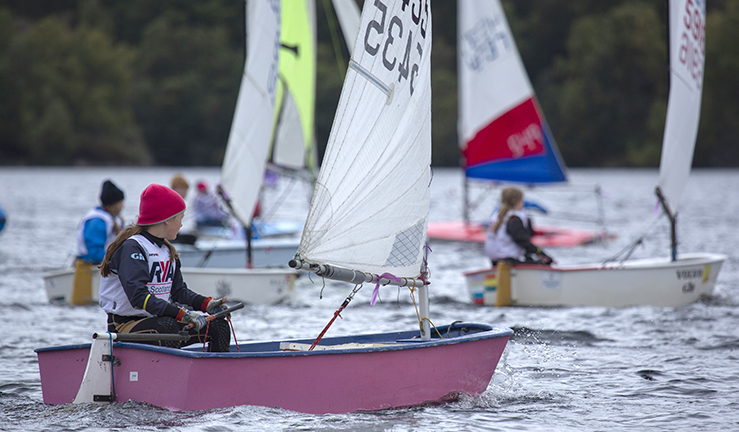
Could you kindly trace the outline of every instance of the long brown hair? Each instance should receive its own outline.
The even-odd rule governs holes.
[[[132,224],[127,226],[122,229],[108,247],[102,263],[100,266],[102,276],[106,277],[111,273],[110,262],[113,254],[120,248],[124,241],[133,236],[142,233],[146,231],[146,226]],[[170,258],[173,262],[179,255],[176,251],[175,247],[166,239],[164,239],[164,244],[168,246],[170,253]]]
[[[516,204],[523,199],[523,193],[520,189],[513,187],[506,187],[501,192],[501,207],[498,213],[497,220],[493,228],[493,233],[497,232],[502,224],[506,214],[517,205]]]

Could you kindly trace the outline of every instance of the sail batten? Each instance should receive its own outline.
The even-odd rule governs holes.
[[[431,29],[429,1],[422,0],[422,8],[403,7],[403,1],[390,4],[365,2],[359,33],[353,49],[352,61],[360,67],[348,69],[337,111],[298,252],[299,258],[309,263],[330,265],[375,274],[389,273],[401,277],[415,277],[420,274],[428,220],[431,152],[430,71]]]

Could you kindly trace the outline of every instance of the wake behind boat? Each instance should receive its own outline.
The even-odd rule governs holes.
[[[721,254],[703,253],[677,254],[676,210],[690,173],[698,129],[702,93],[705,33],[705,3],[691,0],[670,0],[669,8],[670,89],[659,176],[656,194],[671,225],[672,241],[670,256],[640,260],[615,259],[610,262],[569,266],[538,266],[501,263],[495,268],[465,273],[473,302],[489,305],[556,306],[598,306],[615,307],[635,305],[647,305],[679,307],[698,300],[713,293],[718,273],[727,257]]]

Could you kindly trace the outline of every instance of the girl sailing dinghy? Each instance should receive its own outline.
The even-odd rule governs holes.
[[[240,221],[249,223],[255,208],[264,171],[271,138],[277,79],[278,57],[280,48],[281,16],[260,2],[249,2],[246,27],[248,32],[248,53],[222,171],[221,183],[231,198],[230,203],[232,212]],[[192,253],[203,255],[209,251],[188,249],[188,245],[178,245],[183,277],[188,284],[201,294],[214,297],[227,297],[232,300],[260,304],[273,304],[287,298],[293,290],[297,272],[284,266],[288,259],[293,256],[297,247],[297,240],[276,239],[261,241],[258,257],[261,263],[266,263],[271,258],[282,257],[282,268],[244,268],[244,245],[240,249],[242,266],[230,268],[202,268],[191,265],[200,260],[192,257]],[[70,267],[43,275],[49,300],[54,303],[72,303],[74,270]],[[96,271],[91,275],[93,290],[84,303],[97,303],[100,274]],[[218,259],[216,251],[211,250],[210,261],[215,263]],[[225,248],[226,255],[234,261],[232,249]],[[289,8],[294,15],[296,8]],[[304,146],[301,140],[300,149]]]
[[[231,353],[205,353],[196,348],[179,350],[119,341],[122,335],[103,334],[91,344],[37,349],[44,401],[51,404],[132,399],[176,410],[198,410],[247,404],[277,407],[309,413],[335,413],[403,407],[446,400],[461,393],[476,395],[486,390],[512,330],[487,324],[458,323],[430,328],[426,273],[422,270],[429,203],[431,134],[430,129],[430,97],[431,14],[429,0],[407,5],[405,1],[378,1],[364,4],[360,32],[342,94],[299,251],[292,265],[308,268],[324,277],[349,280],[356,285],[342,309],[365,282],[408,286],[420,293],[419,329],[388,333],[285,341],[255,342],[232,347]],[[226,385],[214,386],[202,379],[215,369],[228,378]],[[79,386],[95,373],[102,377],[97,386]]]
[[[700,0],[669,0],[670,89],[658,183],[656,191],[663,209],[671,223],[672,241],[670,257],[619,261],[595,264],[563,266],[517,265],[499,264],[497,268],[465,273],[473,302],[487,305],[586,306],[616,307],[634,305],[646,305],[676,307],[690,303],[712,293],[725,255],[707,253],[677,254],[676,223],[676,209],[690,173],[699,122],[703,77],[705,30],[705,2]]]
[[[459,103],[458,131],[464,162],[463,219],[455,221],[437,221],[429,223],[428,234],[430,239],[484,243],[488,223],[471,222],[470,211],[473,206],[469,194],[472,185],[479,185],[488,190],[474,200],[479,201],[493,189],[494,183],[514,183],[527,186],[562,184],[568,181],[564,162],[537,100],[500,2],[496,0],[467,0],[458,2],[458,37]],[[538,225],[531,242],[540,247],[571,247],[594,242],[609,237],[604,228],[600,232],[590,229]],[[600,214],[598,220],[602,227],[604,217]],[[583,188],[577,188],[577,195],[584,193]],[[601,200],[596,187],[596,199]]]

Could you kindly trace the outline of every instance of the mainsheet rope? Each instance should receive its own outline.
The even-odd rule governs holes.
[[[225,315],[227,316],[225,317],[229,324],[233,335],[235,344],[237,348],[237,352],[240,352],[240,348],[238,344],[238,342],[236,338],[234,327],[229,315]],[[206,352],[206,344],[211,320],[208,320],[205,335],[203,339],[203,352]]]

